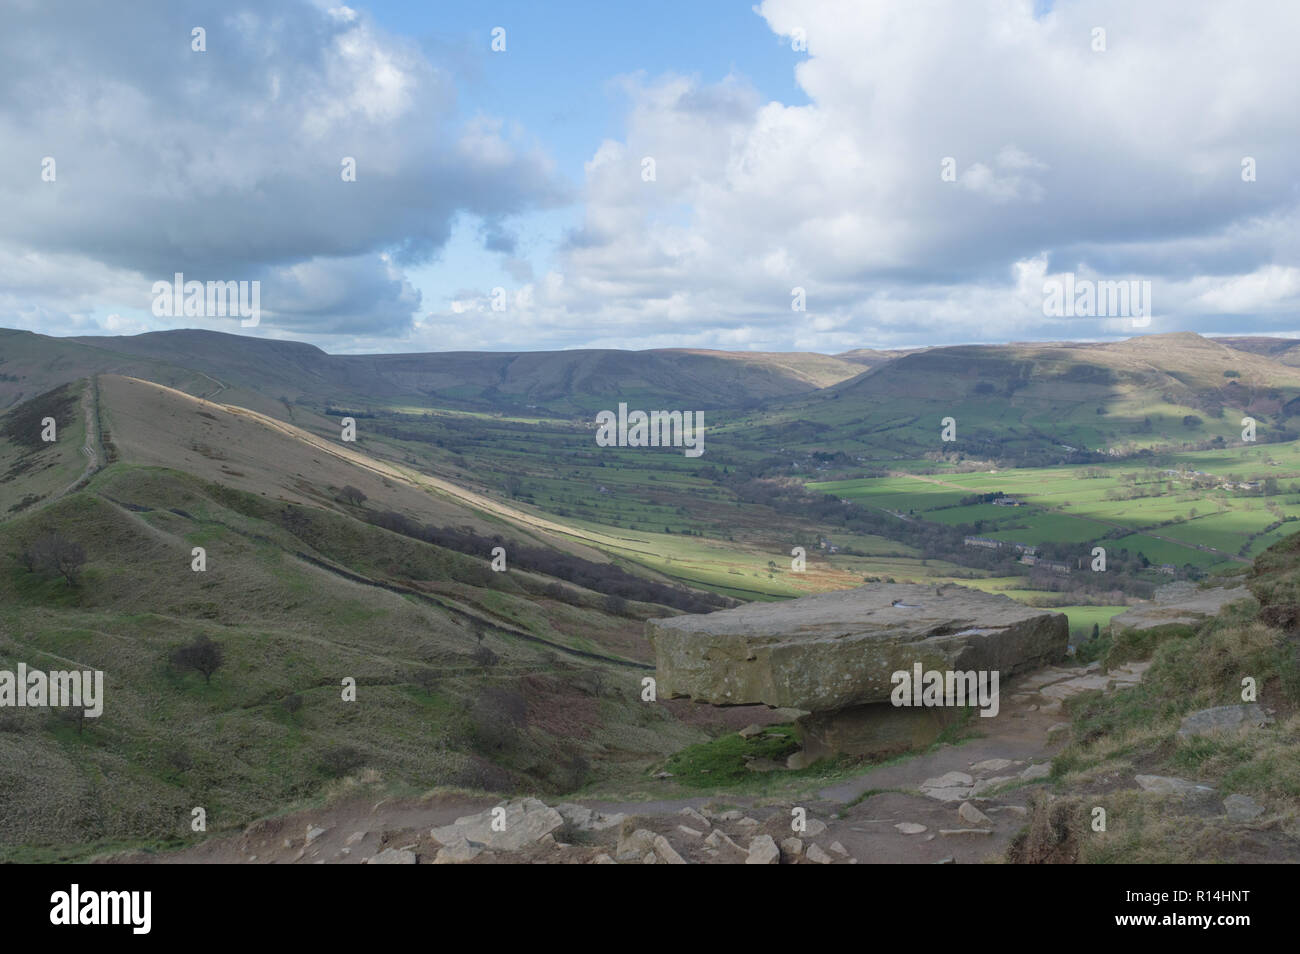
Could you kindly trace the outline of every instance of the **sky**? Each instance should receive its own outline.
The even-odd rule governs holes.
[[[345,6],[328,0],[144,0],[128,3],[5,0],[0,61],[0,325],[54,335],[121,334],[189,327],[311,342],[333,353],[675,347],[836,353],[852,349],[1036,340],[1104,340],[1148,332],[1300,335],[1300,3],[1283,0],[770,0],[633,3],[387,0]],[[259,282],[261,314],[255,328],[227,316],[159,313],[155,282]],[[1149,310],[1049,306],[1047,289],[1119,282],[1148,291]]]

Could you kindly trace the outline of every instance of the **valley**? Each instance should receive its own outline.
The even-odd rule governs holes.
[[[883,583],[957,584],[1066,614],[1075,658],[1126,663],[1109,620],[1149,601],[1164,584],[1237,585],[1289,540],[1300,511],[1300,444],[1290,427],[1300,376],[1281,345],[1171,335],[1103,345],[965,347],[833,356],[675,352],[560,352],[544,355],[331,356],[305,345],[194,332],[72,340],[0,332],[0,636],[0,667],[81,665],[106,672],[106,714],[91,721],[0,709],[0,766],[8,766],[0,854],[11,860],[71,860],[192,845],[191,808],[203,806],[210,834],[227,836],[268,815],[345,803],[361,791],[470,806],[510,792],[607,805],[692,797],[702,783],[715,801],[744,796],[752,806],[822,790],[848,791],[883,768],[843,755],[799,771],[756,773],[723,748],[746,725],[781,726],[790,714],[760,706],[709,707],[678,699],[645,704],[642,680],[656,662],[644,635],[647,620]],[[600,446],[595,412],[618,406],[706,410],[707,451],[696,459],[672,447]],[[52,533],[85,549],[76,583],[26,566],[23,554]],[[983,737],[975,718],[916,765],[960,770],[946,755]],[[205,640],[221,648],[211,673],[177,664]],[[33,425],[54,416],[58,440],[33,439]],[[1238,420],[1254,415],[1258,439],[1242,442]],[[956,419],[957,441],[941,440],[940,420]],[[1101,765],[1112,756],[1073,755],[1073,766]],[[343,417],[356,421],[356,442],[340,439]],[[1280,805],[1300,794],[1267,782]],[[206,569],[191,569],[194,547],[204,549]],[[688,768],[715,765],[716,784]],[[494,547],[504,551],[505,572],[492,569]],[[1288,664],[1271,662],[1286,693]]]

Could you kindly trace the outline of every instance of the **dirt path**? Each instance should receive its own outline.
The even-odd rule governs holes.
[[[975,721],[980,735],[965,742],[878,766],[797,799],[775,800],[725,794],[638,801],[578,800],[581,805],[607,815],[621,814],[635,819],[634,826],[663,833],[683,856],[703,860],[738,861],[734,851],[705,859],[698,854],[704,843],[677,826],[705,824],[682,816],[683,810],[709,811],[715,827],[743,846],[756,834],[768,833],[778,842],[799,834],[791,830],[792,807],[805,808],[810,829],[801,836],[807,846],[816,843],[837,863],[978,863],[1000,857],[1025,822],[1030,795],[1041,785],[1052,755],[1068,735],[1061,700],[1087,690],[1119,691],[1137,684],[1147,664],[1133,664],[1106,675],[1091,667],[1054,667],[1024,677],[1003,690],[999,716]],[[164,855],[129,855],[114,860],[159,863],[359,863],[386,848],[407,849],[427,863],[439,849],[428,830],[503,803],[499,797],[454,796],[370,801],[361,798],[320,809],[309,809],[255,824],[241,834],[216,838],[182,851]],[[594,845],[547,845],[494,856],[497,861],[550,861],[585,864],[600,852],[613,854],[619,826],[615,825]],[[967,802],[984,817],[958,814]]]
[[[78,453],[87,458],[87,463],[82,473],[71,484],[48,499],[46,503],[56,501],[74,492],[86,483],[92,475],[103,466],[98,424],[99,409],[96,385],[92,382],[83,391],[81,406],[85,423],[85,440]]]

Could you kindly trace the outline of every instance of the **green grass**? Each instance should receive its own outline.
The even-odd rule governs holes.
[[[591,609],[536,600],[518,579],[487,578],[492,588],[472,585],[474,561],[320,509],[298,508],[219,488],[167,471],[113,467],[98,476],[90,488],[28,517],[0,524],[0,668],[92,668],[105,672],[105,713],[76,730],[36,710],[0,710],[0,771],[13,780],[0,821],[0,858],[81,858],[124,844],[164,846],[189,838],[189,808],[204,806],[212,833],[236,830],[262,814],[318,797],[340,775],[369,769],[391,784],[565,793],[595,781],[636,777],[644,765],[704,736],[638,699],[635,672],[591,663],[490,629],[483,641],[499,658],[489,667],[472,658],[477,643],[462,617],[426,602],[340,579],[290,556],[301,550],[365,576],[421,582],[436,597],[574,648],[604,649],[604,639],[626,640],[641,624]],[[58,527],[85,547],[90,558],[79,586],[27,571],[8,556],[47,524]],[[202,632],[221,645],[226,658],[210,682],[168,666],[170,652]],[[208,546],[208,572],[190,570],[190,538],[197,532]],[[122,509],[97,493],[128,501],[149,500],[158,506],[144,513]],[[357,679],[357,702],[342,701],[340,679]],[[290,715],[281,702],[296,693],[302,708]]]

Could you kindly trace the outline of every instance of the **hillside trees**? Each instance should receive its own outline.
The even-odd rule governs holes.
[[[357,506],[361,504],[367,499],[367,495],[358,488],[352,485],[346,485],[340,490],[339,497],[345,502]]]
[[[70,587],[76,585],[82,568],[87,561],[85,550],[80,544],[65,537],[57,531],[50,531],[37,538],[25,547],[18,555],[19,562],[30,572],[47,572],[60,574]]]

